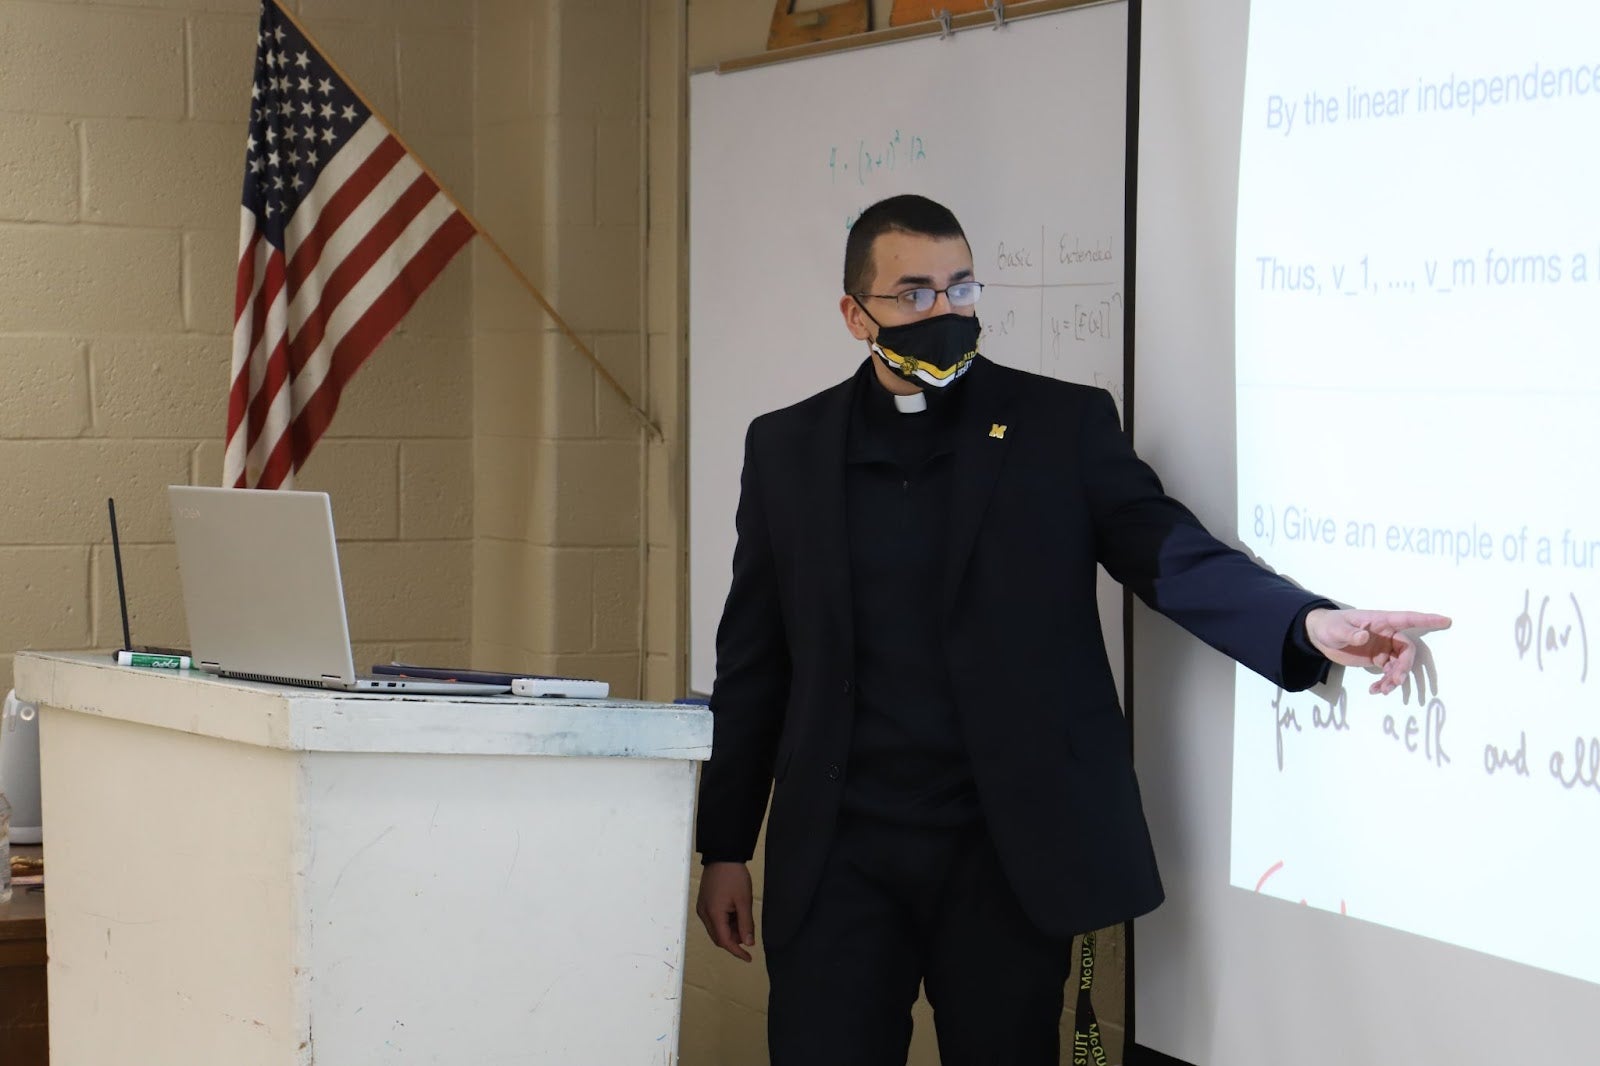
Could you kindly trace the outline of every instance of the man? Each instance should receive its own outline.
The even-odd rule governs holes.
[[[754,935],[748,867],[769,797],[763,930],[771,987],[768,1037],[773,1065],[904,1064],[919,983],[927,988],[945,1066],[1054,1066],[1072,935],[1145,914],[1163,898],[1095,605],[1096,562],[1150,604],[1227,654],[1291,690],[1315,684],[1332,661],[1382,670],[1372,690],[1387,693],[1406,679],[1415,648],[1403,631],[1446,627],[1442,616],[1343,610],[1275,576],[1210,536],[1130,450],[1107,393],[1001,367],[977,356],[979,283],[961,226],[946,208],[918,196],[898,196],[868,207],[848,234],[841,313],[869,356],[852,378],[796,405],[754,420],[747,435],[732,583],[718,633],[713,754],[702,775],[697,842],[704,864],[697,911],[716,944],[747,962]]]

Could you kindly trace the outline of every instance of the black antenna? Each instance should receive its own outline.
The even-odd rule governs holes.
[[[108,498],[108,507],[115,565],[118,595],[124,641],[122,650],[128,651],[132,649],[126,595],[114,498]]]

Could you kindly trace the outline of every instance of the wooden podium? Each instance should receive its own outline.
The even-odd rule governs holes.
[[[512,698],[368,697],[220,680],[202,674],[114,666],[107,656],[19,653],[14,666],[18,695],[41,706],[41,778],[49,852],[46,887],[51,1062],[56,1066],[155,1063],[171,1066],[437,1063],[641,1066],[675,1061],[678,1034],[696,762],[710,756],[711,716],[703,708],[624,701],[531,701]]]

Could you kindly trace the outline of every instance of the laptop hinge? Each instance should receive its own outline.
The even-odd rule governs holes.
[[[221,667],[219,662],[211,661],[201,660],[198,665],[202,671],[217,674],[221,674]]]

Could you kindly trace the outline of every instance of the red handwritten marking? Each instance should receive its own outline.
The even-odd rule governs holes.
[[[1255,887],[1255,892],[1260,893],[1267,880],[1284,867],[1284,861],[1280,860],[1262,874]],[[1341,898],[1339,911],[1341,915],[1348,915],[1347,902]],[[1303,898],[1298,902],[1303,906],[1308,906],[1308,901]]]

